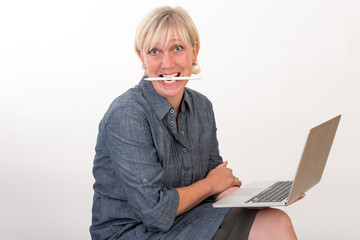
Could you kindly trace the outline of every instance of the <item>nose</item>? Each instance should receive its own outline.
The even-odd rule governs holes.
[[[161,67],[165,69],[170,69],[174,64],[174,60],[172,55],[171,57],[171,54],[167,52],[166,51],[163,55],[162,61],[161,63]]]

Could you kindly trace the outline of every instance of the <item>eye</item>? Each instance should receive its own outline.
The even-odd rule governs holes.
[[[183,47],[179,45],[177,46],[175,46],[174,49],[175,52],[179,52],[184,49],[183,48]]]
[[[156,55],[160,52],[158,50],[154,48],[155,49],[151,49],[149,52],[149,54],[154,55]]]

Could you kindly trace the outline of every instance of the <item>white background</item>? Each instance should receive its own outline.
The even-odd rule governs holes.
[[[60,1],[25,1],[13,0],[0,3],[0,233],[0,239],[90,239],[88,229],[91,222],[92,186],[94,180],[91,173],[98,124],[112,100],[126,90],[138,83],[142,75],[141,64],[133,49],[134,34],[137,23],[149,10],[161,5],[180,5],[187,9],[199,29],[201,40],[199,59],[203,80],[190,82],[188,86],[205,94],[213,103],[216,114],[221,154],[244,183],[258,179],[291,179],[294,175],[309,129],[341,113],[342,118],[321,183],[307,193],[307,197],[300,202],[284,209],[292,217],[299,239],[359,239],[358,220],[360,138],[360,3],[355,0],[314,0],[192,1],[161,1],[157,0],[125,1],[64,0]],[[352,192],[353,198],[340,196]]]

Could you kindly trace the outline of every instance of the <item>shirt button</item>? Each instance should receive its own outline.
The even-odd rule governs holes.
[[[174,124],[174,122],[172,121],[170,121],[170,125],[173,126]]]
[[[188,152],[188,149],[187,148],[183,148],[183,152],[186,153]]]
[[[170,113],[174,114],[176,112],[174,111],[176,110],[172,109],[171,108]]]
[[[183,135],[184,135],[184,131],[181,131],[180,134]]]
[[[191,167],[190,166],[186,166],[185,169],[187,171],[189,171]]]

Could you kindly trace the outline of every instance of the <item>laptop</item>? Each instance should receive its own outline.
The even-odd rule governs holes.
[[[298,168],[295,177],[293,181],[260,181],[249,183],[223,198],[213,204],[213,207],[219,208],[224,207],[261,207],[282,206],[286,206],[292,203],[311,188],[320,182],[326,163],[335,135],[341,116],[340,114],[338,116],[323,123],[311,129],[308,136]]]

